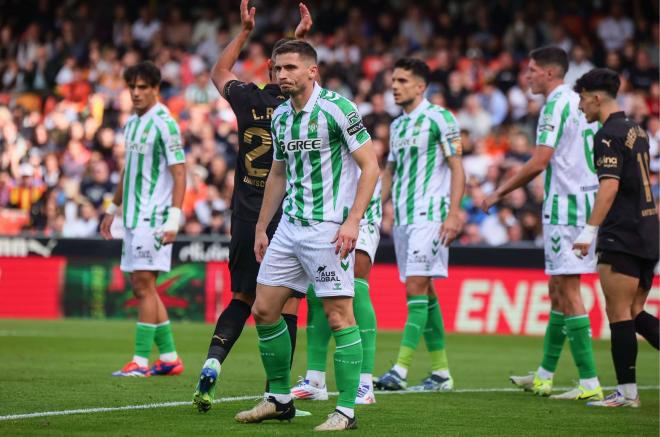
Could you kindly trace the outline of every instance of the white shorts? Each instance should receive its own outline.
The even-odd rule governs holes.
[[[448,274],[448,249],[440,241],[439,233],[442,223],[432,222],[423,222],[410,225],[395,226],[393,230],[396,257],[400,280],[404,283],[408,276],[439,277],[446,278]]]
[[[572,248],[574,241],[582,230],[582,226],[575,226],[543,224],[543,230],[545,261],[545,273],[548,275],[570,275],[596,272],[597,268],[597,258],[595,254],[595,241],[591,246],[588,254],[581,259],[573,253]]]
[[[335,245],[331,242],[339,229],[340,225],[336,223],[326,222],[305,226],[290,223],[285,216],[283,216],[269,245],[259,269],[257,283],[273,286],[283,286],[305,294],[309,284],[313,283],[315,294],[320,297],[354,296],[354,261],[355,255],[352,251],[347,258],[340,260],[340,256],[335,253]]]
[[[360,227],[357,243],[355,249],[363,251],[368,254],[372,264],[373,265],[375,261],[375,256],[380,240],[380,234],[379,227],[374,224],[370,223],[368,224],[362,224]]]
[[[171,268],[172,245],[161,245],[154,236],[154,229],[150,227],[139,227],[135,229],[125,229],[125,233],[123,241],[120,269],[125,272],[142,271],[158,271],[169,272]]]

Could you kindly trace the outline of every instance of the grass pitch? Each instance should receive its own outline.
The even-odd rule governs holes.
[[[332,411],[336,397],[324,402],[297,402],[298,407],[313,413],[311,417],[296,418],[292,423],[267,422],[256,425],[237,424],[233,420],[234,414],[255,404],[256,400],[233,400],[216,404],[208,414],[200,414],[189,404],[209,341],[213,326],[193,323],[174,323],[174,332],[178,350],[186,366],[185,372],[179,377],[113,378],[109,373],[120,368],[132,355],[134,323],[123,321],[98,321],[76,320],[54,321],[0,320],[0,434],[6,436],[33,435],[73,436],[96,434],[112,436],[227,435],[306,435]],[[582,402],[556,401],[510,390],[509,373],[522,374],[537,367],[542,353],[542,338],[465,335],[449,335],[447,341],[448,356],[458,392],[423,394],[376,394],[377,405],[357,407],[359,429],[349,435],[492,436],[533,435],[537,436],[580,435],[659,435],[659,365],[657,352],[641,340],[637,365],[638,384],[649,387],[641,391],[642,407],[638,409],[606,409],[586,407]],[[217,391],[217,398],[260,396],[265,378],[258,354],[254,328],[246,328],[223,367]],[[401,332],[379,332],[375,374],[379,375],[388,369],[395,358]],[[594,341],[595,356],[602,384],[612,386],[615,382],[608,341]],[[149,409],[78,413],[6,420],[9,415],[107,407],[119,407],[157,403]],[[578,378],[569,349],[565,344],[554,386],[569,387]],[[428,356],[422,341],[409,375],[409,384],[418,384],[428,370]],[[301,328],[292,376],[303,375],[305,368],[305,331]],[[335,389],[331,366],[328,381],[330,391]],[[159,404],[179,401],[186,405],[168,406]]]

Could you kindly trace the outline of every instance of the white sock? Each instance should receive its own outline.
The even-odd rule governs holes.
[[[400,378],[406,379],[407,377],[407,375],[408,369],[405,368],[400,366],[397,364],[396,364],[391,368],[395,371],[402,377]]]
[[[215,358],[210,358],[205,361],[203,368],[211,368],[217,370],[218,374],[220,372],[221,366],[220,361]]]
[[[542,379],[552,379],[554,375],[554,372],[547,371],[547,370],[540,366],[537,371],[537,376]]]
[[[317,388],[321,388],[325,387],[325,372],[321,371],[312,370],[308,370],[305,379],[307,379],[311,385]]]
[[[167,362],[171,362],[177,360],[178,357],[177,352],[170,352],[168,353],[161,353],[159,357],[161,361]]]
[[[360,376],[360,385],[366,385],[371,389],[369,390],[373,390],[373,378],[372,374],[368,373],[361,373]]]
[[[599,387],[600,385],[598,378],[599,377],[592,377],[594,378],[581,379],[579,380],[579,384],[588,390],[593,390]]]
[[[291,401],[292,399],[291,395],[289,394],[282,394],[266,393],[266,397],[270,397],[270,396],[274,397],[277,402],[285,404]]]
[[[354,419],[354,409],[349,408],[340,406],[337,406],[336,409],[337,410],[344,414],[346,416],[352,419],[353,417]]]
[[[617,387],[618,390],[625,398],[630,399],[637,399],[638,395],[637,384],[635,383],[630,383],[626,384],[619,384]]]
[[[446,379],[450,378],[450,374],[448,369],[441,369],[439,370],[433,371],[432,374],[439,376],[444,379]]]
[[[148,358],[142,357],[135,355],[134,354],[132,361],[136,363],[141,367],[147,367],[148,365]]]

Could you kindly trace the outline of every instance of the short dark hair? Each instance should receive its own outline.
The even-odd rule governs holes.
[[[427,64],[423,61],[419,59],[413,58],[400,58],[394,65],[394,69],[398,68],[406,70],[412,72],[412,74],[420,78],[427,84],[428,84],[430,77],[430,69]]]
[[[273,46],[271,51],[273,58],[276,50],[284,44],[294,40],[296,39],[290,38],[282,38],[278,40],[277,40]]]
[[[290,40],[282,43],[278,46],[274,48],[273,55],[273,59],[278,55],[289,53],[296,53],[303,57],[313,60],[314,63],[317,63],[317,53],[315,49],[308,43],[304,41],[300,40]]]
[[[595,68],[581,76],[576,82],[574,86],[574,91],[580,93],[583,91],[589,92],[594,91],[604,91],[611,97],[615,98],[618,92],[620,85],[619,75],[613,70],[606,68]]]
[[[561,48],[554,46],[545,46],[532,50],[530,53],[530,58],[534,60],[538,64],[542,66],[553,65],[560,67],[562,71],[562,77],[568,70],[568,57],[566,52]]]
[[[138,79],[142,79],[151,87],[156,87],[160,85],[161,79],[161,74],[159,68],[151,61],[143,61],[125,69],[123,76],[125,81],[129,84],[133,83]]]

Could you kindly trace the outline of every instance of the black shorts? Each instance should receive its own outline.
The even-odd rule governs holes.
[[[645,290],[650,290],[654,276],[654,270],[658,260],[651,260],[635,256],[627,253],[611,251],[600,251],[597,253],[598,259],[598,264],[604,264],[611,265],[612,271],[636,278],[639,278],[639,287]]]
[[[256,259],[254,252],[254,242],[256,223],[232,217],[230,249],[229,252],[229,267],[231,279],[231,288],[232,292],[240,292],[254,296],[256,292],[256,281],[260,266]],[[267,229],[267,236],[271,241],[280,220],[276,220],[271,223]],[[292,296],[300,298],[305,296],[304,293],[294,292]]]

